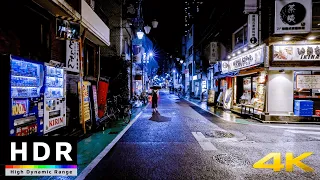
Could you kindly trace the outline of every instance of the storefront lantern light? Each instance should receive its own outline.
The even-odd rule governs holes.
[[[180,60],[181,65],[183,62],[183,60]]]
[[[227,56],[228,59],[232,59],[231,58],[230,54],[229,56]]]
[[[233,57],[237,55],[235,54],[234,52],[232,55]]]
[[[137,33],[138,39],[142,39],[144,35],[145,34],[141,31],[138,31]]]
[[[237,53],[237,54],[241,54],[241,53],[240,49]]]
[[[243,50],[244,52],[248,50],[248,48],[246,46]]]

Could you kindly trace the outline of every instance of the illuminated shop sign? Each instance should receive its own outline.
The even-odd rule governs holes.
[[[273,60],[276,61],[319,61],[320,59],[320,44],[318,45],[274,45],[273,48]]]
[[[244,53],[231,59],[230,61],[222,61],[221,64],[221,68],[222,74],[224,74],[233,71],[238,70],[255,65],[257,65],[263,63],[264,58],[263,53],[264,55],[264,47],[265,47],[264,45],[257,48],[251,50],[246,53]]]

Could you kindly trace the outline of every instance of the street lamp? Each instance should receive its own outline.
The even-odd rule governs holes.
[[[149,56],[152,57],[153,55],[152,51],[151,53],[150,51]]]
[[[144,29],[147,35],[148,33],[149,35],[151,28],[151,27],[147,25],[147,26],[144,27]]]
[[[153,19],[152,24],[153,28],[157,28],[158,24],[158,21],[154,20]]]

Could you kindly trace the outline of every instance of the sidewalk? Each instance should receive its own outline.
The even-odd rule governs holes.
[[[191,103],[212,114],[226,121],[242,124],[260,124],[260,122],[252,119],[245,119],[242,117],[230,111],[225,111],[219,108],[215,108],[214,106],[208,106],[206,102],[202,102],[198,99],[189,98],[185,98],[183,99]]]
[[[77,155],[78,166],[77,171],[78,175],[101,153],[121,132],[129,125],[122,121],[118,121],[114,123],[113,123],[111,128],[107,128],[107,129],[103,131],[99,131],[84,139],[78,142]],[[77,178],[78,177],[51,177],[47,176],[49,177],[24,177],[23,180],[50,180],[54,179],[67,180],[73,180]],[[143,107],[133,109],[132,115],[132,119],[135,119],[139,114],[146,106],[141,106]]]

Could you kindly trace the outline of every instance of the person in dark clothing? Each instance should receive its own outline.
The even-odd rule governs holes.
[[[158,97],[157,92],[158,91],[154,90],[152,92],[152,104],[153,112],[158,112],[157,108],[158,104]]]

